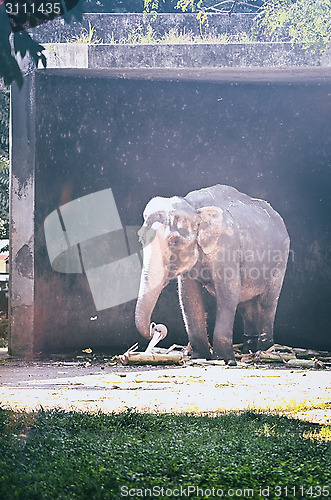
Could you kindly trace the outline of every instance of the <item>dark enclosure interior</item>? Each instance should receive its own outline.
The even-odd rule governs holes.
[[[228,184],[252,196],[267,200],[283,217],[291,238],[291,254],[276,317],[275,330],[276,343],[330,349],[331,291],[331,237],[330,230],[331,196],[330,84],[298,84],[237,83],[112,78],[108,76],[50,74],[44,71],[36,76],[36,218],[35,297],[36,351],[61,352],[89,347],[118,352],[141,339],[134,325],[135,300],[96,312],[85,274],[60,274],[52,269],[47,252],[43,227],[46,217],[60,206],[79,197],[108,188],[112,189],[123,226],[141,225],[144,206],[154,196],[186,195],[189,191],[216,184]],[[154,313],[155,321],[167,324],[169,331],[167,344],[185,342],[186,336],[178,302],[175,282],[171,282],[161,295]],[[213,322],[213,299],[207,295],[209,329]],[[235,327],[235,342],[241,341],[241,324],[238,318]],[[97,244],[94,250],[97,259]]]

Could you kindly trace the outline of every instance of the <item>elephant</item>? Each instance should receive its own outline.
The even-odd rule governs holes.
[[[274,320],[288,260],[290,239],[283,219],[267,202],[247,195],[230,186],[217,184],[213,186],[193,191],[183,197],[175,196],[168,198],[158,196],[151,199],[146,206],[143,214],[144,222],[138,233],[143,249],[143,262],[139,289],[135,312],[135,324],[141,335],[149,340],[151,316],[161,292],[173,278],[178,278],[179,301],[193,358],[219,359],[230,365],[236,365],[233,346],[233,327],[236,311],[241,313],[244,325],[244,352],[265,350],[274,344]],[[203,303],[202,286],[216,298],[216,316],[212,345],[208,340],[205,309]]]

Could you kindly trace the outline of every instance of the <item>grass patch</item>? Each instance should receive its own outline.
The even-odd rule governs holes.
[[[229,33],[217,34],[207,33],[199,35],[195,34],[190,30],[174,28],[160,37],[150,24],[146,25],[139,23],[130,30],[128,32],[126,36],[120,38],[116,38],[113,33],[107,35],[105,40],[98,38],[95,34],[95,29],[89,21],[89,29],[84,28],[80,34],[71,37],[65,40],[70,43],[91,44],[110,44],[114,45],[119,44],[139,45],[158,44],[216,44],[239,43],[251,43],[255,41],[252,35],[245,32],[236,34],[227,34]]]
[[[269,414],[285,415],[289,417],[301,413],[308,411],[319,410],[327,410],[331,409],[331,402],[325,402],[321,401],[317,403],[315,403],[306,399],[298,400],[292,399],[294,400],[285,400],[277,405],[274,405],[266,408],[262,408],[255,406],[253,410],[260,412],[265,412]]]
[[[215,44],[238,43],[249,43],[253,41],[252,37],[245,33],[241,33],[233,35],[225,33],[216,35],[207,33],[199,35],[194,34],[192,31],[183,29],[182,31],[177,28],[171,29],[161,37],[158,37],[150,24],[146,27],[139,24],[131,30],[126,38],[121,38],[117,43],[113,36],[109,42],[110,43],[135,44]]]
[[[94,499],[121,499],[131,490],[130,498],[140,498],[142,489],[165,488],[164,496],[173,498],[177,495],[169,495],[171,489],[183,487],[220,488],[225,492],[231,489],[250,489],[249,498],[262,498],[259,494],[260,488],[270,487],[270,498],[276,498],[277,487],[288,488],[287,498],[297,498],[300,487],[305,491],[330,484],[331,474],[331,437],[329,428],[273,415],[250,412],[212,417],[187,415],[141,414],[130,411],[118,414],[96,414],[56,411],[26,413],[0,409],[0,498],[13,499]],[[296,496],[291,495],[290,487],[297,488]],[[192,493],[190,498],[203,498]]]
[[[72,43],[91,44],[101,44],[103,43],[102,39],[99,38],[95,36],[95,31],[94,26],[93,28],[90,22],[88,23],[89,27],[88,29],[84,28],[83,29],[80,35],[75,35],[68,39],[67,40],[68,43]]]

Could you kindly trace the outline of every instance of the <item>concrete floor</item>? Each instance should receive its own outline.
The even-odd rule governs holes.
[[[12,359],[8,357],[6,350],[2,349],[0,353],[0,397],[1,407],[32,410],[54,408],[61,408],[66,410],[116,412],[131,408],[141,411],[157,412],[210,412],[251,409],[275,410],[314,422],[331,424],[331,370],[290,370],[285,368],[240,366],[236,367],[193,365],[181,367],[126,367],[119,365],[109,358],[37,361],[26,362]]]

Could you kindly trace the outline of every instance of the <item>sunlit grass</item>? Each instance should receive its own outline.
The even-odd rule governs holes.
[[[323,426],[323,427],[315,429],[312,431],[308,431],[303,434],[303,437],[306,439],[318,440],[331,441],[331,426]]]
[[[331,402],[324,402],[322,401],[318,403],[311,401],[307,399],[302,399],[298,400],[292,399],[290,400],[286,400],[275,405],[271,407],[261,408],[257,406],[253,407],[255,411],[262,412],[291,416],[308,411],[317,410],[331,410]]]
[[[157,41],[159,43],[174,44],[214,44],[237,43],[247,43],[252,42],[251,37],[246,33],[232,34],[225,33],[217,35],[211,34],[206,33],[206,34],[197,35],[190,31],[186,32],[185,29],[181,31],[177,29],[172,29]]]

